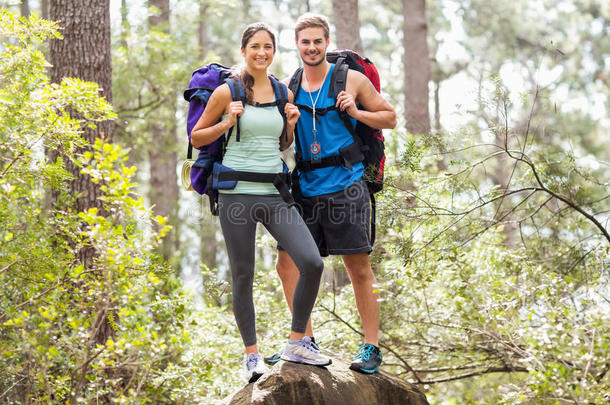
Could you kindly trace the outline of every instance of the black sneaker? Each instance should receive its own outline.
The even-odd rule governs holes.
[[[269,365],[273,365],[280,361],[283,353],[283,350],[279,350],[281,351],[277,352],[270,356],[264,357],[264,362]]]
[[[283,349],[278,352],[277,352],[270,356],[264,357],[264,362],[269,365],[273,365],[280,361],[283,353]],[[315,341],[315,340],[312,336],[311,339],[311,344],[315,349],[319,351],[319,348]]]
[[[380,365],[382,361],[382,356],[378,347],[370,344],[365,344],[360,347],[358,351],[354,357],[354,359],[349,368],[356,371],[371,374],[379,371]]]

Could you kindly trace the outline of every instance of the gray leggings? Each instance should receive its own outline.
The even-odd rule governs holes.
[[[227,249],[232,275],[233,309],[235,318],[245,346],[256,345],[255,313],[252,295],[254,272],[256,224],[260,221],[269,232],[289,254],[298,268],[300,274],[293,299],[292,331],[304,333],[317,295],[321,276],[324,265],[316,245],[305,223],[295,208],[286,204],[279,195],[219,194],[219,217]]]

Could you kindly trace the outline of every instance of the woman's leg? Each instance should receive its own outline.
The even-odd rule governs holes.
[[[281,198],[277,197],[268,220],[263,223],[271,234],[287,252],[293,260],[299,271],[299,277],[293,296],[293,306],[292,331],[297,333],[297,340],[305,333],[307,324],[317,296],[322,272],[324,265],[315,242],[303,220],[295,208],[287,205]],[[294,340],[295,334],[292,334]]]
[[[256,342],[255,313],[252,294],[254,273],[255,243],[256,222],[251,214],[252,196],[232,194],[219,194],[219,218],[228,254],[232,277],[232,290],[233,310],[237,325],[243,340],[247,353],[257,353]]]

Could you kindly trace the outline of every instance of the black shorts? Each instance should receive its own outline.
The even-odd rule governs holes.
[[[372,252],[371,235],[371,203],[368,189],[364,180],[359,180],[347,188],[341,191],[312,197],[303,197],[295,201],[298,209],[309,229],[318,247],[321,256],[366,253]],[[283,250],[279,244],[278,249]]]

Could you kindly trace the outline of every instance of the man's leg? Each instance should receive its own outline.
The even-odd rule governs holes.
[[[276,265],[276,269],[281,280],[284,293],[288,306],[292,314],[293,310],[292,304],[293,302],[294,293],[299,277],[299,272],[296,265],[288,253],[283,250],[278,250],[278,255]],[[304,335],[312,337],[313,333],[311,322],[310,318]]]
[[[353,288],[357,307],[363,327],[366,343],[378,346],[378,333],[380,305],[378,301],[378,294],[373,292],[376,288],[376,281],[370,263],[368,253],[360,253],[356,254],[342,255],[342,258],[348,272]]]

